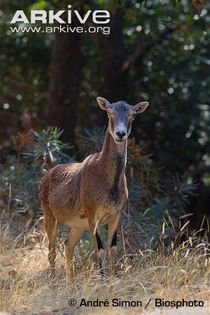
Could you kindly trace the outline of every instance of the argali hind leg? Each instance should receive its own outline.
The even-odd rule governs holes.
[[[48,250],[49,248],[48,258],[50,266],[51,272],[50,276],[53,277],[54,277],[55,272],[55,268],[56,250],[56,246],[57,228],[57,221],[53,216],[49,207],[50,206],[43,205],[42,206],[44,210],[45,227],[47,234],[49,243]]]
[[[96,251],[96,256],[99,264],[101,275],[104,276],[105,268],[105,258],[106,254],[101,240],[100,234],[98,230],[95,230],[95,226],[94,226],[90,223],[89,223],[92,236],[94,240]]]
[[[118,215],[114,220],[108,223],[108,239],[109,257],[109,261],[110,273],[111,275],[116,272],[116,264],[117,246],[117,230],[120,216]]]
[[[85,230],[86,229],[81,228],[81,229],[72,228],[71,232],[70,232],[65,241],[65,250],[66,268],[66,273],[67,285],[70,284],[71,281],[73,277],[74,272],[73,259],[73,253],[75,245],[78,243],[82,236]]]

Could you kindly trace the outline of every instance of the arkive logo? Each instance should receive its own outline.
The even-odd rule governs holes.
[[[45,26],[45,28],[31,26],[31,31],[36,28],[36,32],[41,31],[41,32],[52,33],[56,30],[60,30],[62,32],[93,33],[97,32],[101,32],[104,34],[110,34],[110,27],[106,25],[108,25],[110,21],[110,12],[107,10],[88,10],[83,14],[77,10],[73,10],[71,5],[68,5],[67,10],[57,10],[59,11],[51,10],[31,10],[30,17],[27,17],[23,10],[17,10],[11,20],[10,24],[22,23],[27,26],[24,27],[29,29],[29,25],[33,25],[37,23],[41,24]],[[79,26],[75,27],[71,26],[72,21],[76,21]],[[18,27],[9,27],[13,31],[17,31]],[[92,25],[87,28],[84,27],[87,22]],[[56,22],[58,26],[53,26]],[[23,31],[23,26],[21,26],[21,31]]]

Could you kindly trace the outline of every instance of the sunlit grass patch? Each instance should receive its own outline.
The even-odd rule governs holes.
[[[140,251],[134,255],[120,255],[118,261],[118,272],[116,276],[106,277],[102,280],[89,245],[86,240],[82,240],[75,254],[75,278],[70,287],[66,290],[65,275],[65,263],[61,241],[56,259],[57,269],[55,280],[50,280],[47,257],[48,253],[46,235],[41,231],[33,230],[22,239],[22,245],[15,240],[8,239],[5,233],[1,241],[2,246],[1,253],[1,310],[23,314],[69,311],[68,299],[72,297],[79,303],[82,297],[88,300],[103,299],[111,300],[116,297],[125,300],[141,300],[145,304],[150,299],[161,298],[166,300],[190,299],[204,300],[208,304],[210,293],[210,272],[209,249],[205,243],[195,243],[191,238],[168,254],[150,250]],[[109,311],[105,308],[99,310],[95,308],[89,310],[83,307],[76,310],[78,314],[83,312],[86,314],[95,312],[99,314],[119,314],[128,314],[142,313],[142,309],[131,309],[109,308]],[[147,311],[154,311],[153,302]],[[35,238],[40,241],[35,242]]]

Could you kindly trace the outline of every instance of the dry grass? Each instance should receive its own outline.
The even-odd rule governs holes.
[[[44,232],[34,230],[22,238],[11,239],[7,230],[0,239],[1,247],[1,270],[0,274],[1,280],[1,290],[0,311],[12,314],[50,314],[54,313],[59,314],[146,314],[152,315],[161,314],[183,314],[198,315],[210,315],[209,299],[210,293],[210,262],[206,245],[201,243],[193,246],[191,239],[169,254],[163,254],[150,251],[139,252],[133,259],[128,255],[124,255],[118,262],[119,272],[117,276],[105,279],[103,284],[94,264],[93,255],[88,253],[86,243],[82,240],[76,254],[76,275],[71,287],[67,291],[65,284],[64,258],[60,251],[57,260],[57,275],[54,281],[49,279],[47,256],[47,244]],[[102,299],[110,299],[117,297],[123,300],[141,300],[145,304],[148,299],[162,298],[172,300],[176,299],[204,300],[206,304],[205,309],[184,309],[168,311],[154,308],[152,301],[146,313],[140,308],[96,308],[92,309],[82,308],[71,309],[68,305],[68,300],[72,296],[79,302],[83,297],[89,300]]]

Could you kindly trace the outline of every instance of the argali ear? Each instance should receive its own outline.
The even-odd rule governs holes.
[[[137,103],[134,107],[134,110],[135,114],[143,113],[149,105],[149,102],[143,101],[145,102],[141,102]]]
[[[110,105],[111,105],[109,101],[102,97],[98,97],[96,98],[98,103],[98,104],[102,110],[108,111],[107,110],[109,109]]]

